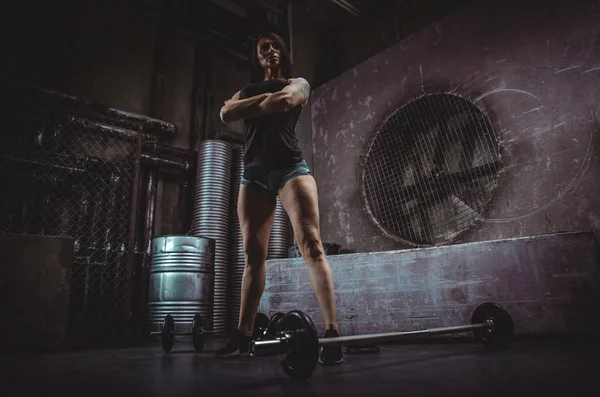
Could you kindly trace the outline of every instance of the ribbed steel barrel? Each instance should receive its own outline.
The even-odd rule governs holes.
[[[231,190],[230,213],[230,225],[229,232],[230,238],[229,251],[230,255],[229,265],[229,289],[228,293],[229,297],[229,328],[237,326],[238,322],[241,299],[241,290],[243,273],[245,265],[242,235],[239,220],[237,213],[237,203],[239,195],[240,185],[243,172],[243,151],[241,147],[237,147],[233,149],[232,158],[232,179]]]
[[[284,209],[279,197],[277,197],[276,211],[269,239],[268,252],[267,259],[286,258],[288,257],[288,249],[292,235],[292,230],[290,221],[288,216]]]
[[[216,335],[224,335],[227,331],[228,307],[227,296],[228,280],[229,213],[230,201],[231,177],[232,145],[228,142],[216,140],[207,140],[201,142],[198,149],[198,156],[193,215],[192,234],[211,238],[216,241],[215,256],[213,323],[213,329]]]
[[[203,320],[203,326],[212,327],[212,320],[215,247],[215,239],[195,236],[162,236],[152,239],[151,261],[149,275],[148,306],[148,320],[151,332],[157,332],[161,330],[164,318],[168,314],[173,316],[177,332],[190,332],[194,315],[199,313]]]

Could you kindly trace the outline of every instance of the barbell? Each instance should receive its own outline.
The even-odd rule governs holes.
[[[271,340],[257,340],[250,342],[249,347],[251,356],[281,353],[286,353],[285,357],[281,362],[282,369],[292,380],[306,380],[311,376],[316,367],[319,356],[319,346],[394,342],[405,338],[419,336],[428,336],[467,332],[473,332],[474,336],[486,347],[497,348],[504,347],[513,335],[514,325],[509,312],[500,305],[491,301],[478,305],[471,316],[471,324],[411,331],[319,338],[314,324],[307,314],[299,310],[290,311],[277,322],[277,332]]]

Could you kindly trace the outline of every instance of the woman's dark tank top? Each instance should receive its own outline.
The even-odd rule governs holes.
[[[245,133],[243,147],[244,154],[243,156],[244,168],[260,167],[268,171],[288,167],[303,160],[303,156],[298,144],[295,134],[295,127],[302,109],[300,104],[285,112],[272,114],[267,116],[247,119],[244,120]],[[280,91],[290,83],[285,79],[279,78],[246,85],[240,92],[240,100],[268,92],[272,93]]]

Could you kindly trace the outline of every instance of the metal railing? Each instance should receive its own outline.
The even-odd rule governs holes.
[[[132,285],[137,261],[135,244],[139,192],[145,190],[139,186],[143,144],[158,140],[158,135],[175,133],[175,126],[158,120],[113,109],[61,94],[31,87],[9,87],[9,105],[4,109],[0,129],[0,233],[26,234],[67,237],[74,239],[74,261],[72,271],[68,339],[75,344],[93,344],[118,339],[126,333],[132,310]],[[146,156],[146,162],[155,158]]]

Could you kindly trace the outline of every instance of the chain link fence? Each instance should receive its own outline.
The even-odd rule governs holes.
[[[68,237],[74,239],[74,261],[72,269],[68,338],[74,344],[92,344],[116,339],[122,336],[130,308],[129,296],[131,287],[129,280],[130,265],[131,214],[135,187],[136,161],[139,165],[138,136],[149,136],[144,132],[150,119],[87,103],[70,97],[33,88],[20,88],[12,91],[10,102],[3,117],[0,139],[0,184],[3,192],[0,196],[0,232],[5,233]]]

